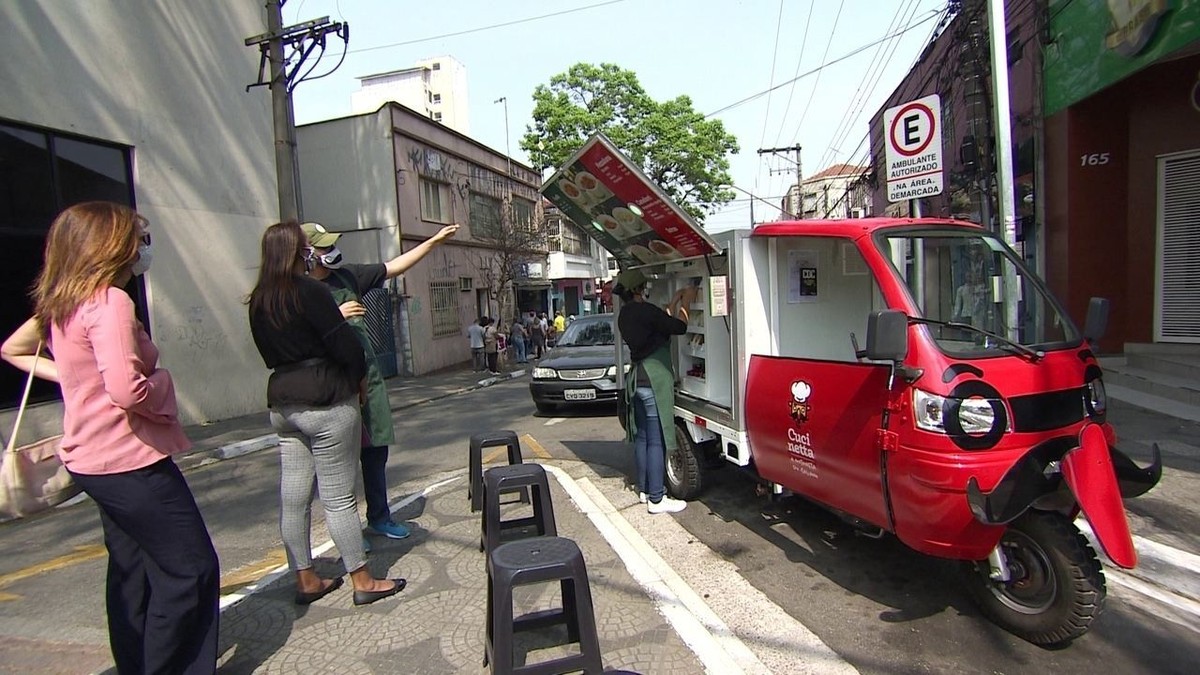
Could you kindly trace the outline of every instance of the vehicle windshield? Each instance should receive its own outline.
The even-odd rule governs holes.
[[[578,319],[569,324],[562,335],[555,342],[555,346],[592,346],[605,345],[610,346],[614,344],[614,333],[611,319],[594,320],[590,319]]]
[[[1079,341],[1079,333],[1061,307],[1035,275],[1024,267],[1012,250],[992,234],[978,231],[954,232],[940,230],[907,230],[887,232],[877,240],[882,251],[907,287],[925,325],[938,347],[949,355],[968,358],[1068,346]]]

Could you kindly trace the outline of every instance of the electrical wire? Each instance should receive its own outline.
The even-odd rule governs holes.
[[[922,18],[898,31],[863,45],[843,55],[821,65],[796,77],[781,83],[769,89],[749,96],[704,115],[706,119],[721,113],[762,97],[777,89],[819,72],[824,69],[848,59],[884,41],[905,33],[926,23],[937,16],[938,12],[933,9]]]
[[[363,48],[349,51],[349,53],[358,53],[414,44],[463,35],[535,21],[625,2],[625,0],[608,0],[608,1],[532,17],[524,18],[496,24],[443,34],[389,44]]]
[[[779,10],[777,18],[777,22],[770,75],[769,80],[769,86],[773,87],[775,71],[778,53],[780,31],[782,24],[782,17],[784,4],[784,0],[780,0]],[[761,148],[764,144],[769,120],[771,97],[769,94],[766,109],[764,116],[763,127],[759,145]]]
[[[810,7],[806,20],[801,42],[799,54],[792,84],[789,90],[788,100],[783,114],[774,144],[778,146],[784,128],[795,90],[796,78],[799,75],[807,42],[807,37],[816,0],[810,0]]]
[[[817,89],[819,85],[823,69],[817,72],[817,77],[813,85],[808,101],[803,110],[795,130],[791,136],[798,139],[801,128],[813,101],[816,97]],[[826,59],[836,34],[837,25],[846,0],[842,0],[835,16],[827,45],[822,57],[822,62]]]

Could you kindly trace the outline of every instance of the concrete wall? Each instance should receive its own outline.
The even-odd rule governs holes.
[[[30,1],[0,3],[0,20],[6,38],[0,41],[0,78],[9,94],[0,98],[0,118],[133,147],[135,196],[139,212],[151,221],[156,257],[146,280],[153,338],[161,351],[161,362],[174,376],[182,420],[188,424],[240,415],[265,408],[266,371],[250,339],[243,298],[254,284],[262,229],[278,218],[269,91],[264,88],[244,91],[258,74],[258,50],[244,46],[243,39],[267,30],[262,3],[147,3],[140,0],[80,0],[68,2]]]

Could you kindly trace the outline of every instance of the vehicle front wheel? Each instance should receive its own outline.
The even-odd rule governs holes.
[[[1068,642],[1086,633],[1093,620],[1101,614],[1106,596],[1105,583],[1100,563],[1091,547],[1073,523],[1059,513],[1030,511],[1011,523],[1000,542],[1011,577],[1007,582],[990,579],[988,560],[970,563],[966,584],[985,615],[1006,630],[1034,644],[1049,646]]]
[[[677,499],[690,500],[699,495],[703,487],[703,476],[701,450],[692,441],[684,424],[675,424],[676,448],[666,456],[666,473],[665,482],[668,493]]]

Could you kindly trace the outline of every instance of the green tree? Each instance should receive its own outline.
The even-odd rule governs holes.
[[[594,132],[602,131],[673,199],[702,223],[706,214],[734,198],[728,156],[740,150],[736,138],[727,132],[719,120],[708,120],[693,108],[692,100],[685,95],[660,103],[652,99],[641,86],[635,73],[611,64],[580,63],[550,79],[549,85],[539,85],[534,92],[533,126],[527,128],[520,144],[537,168],[561,167]]]

